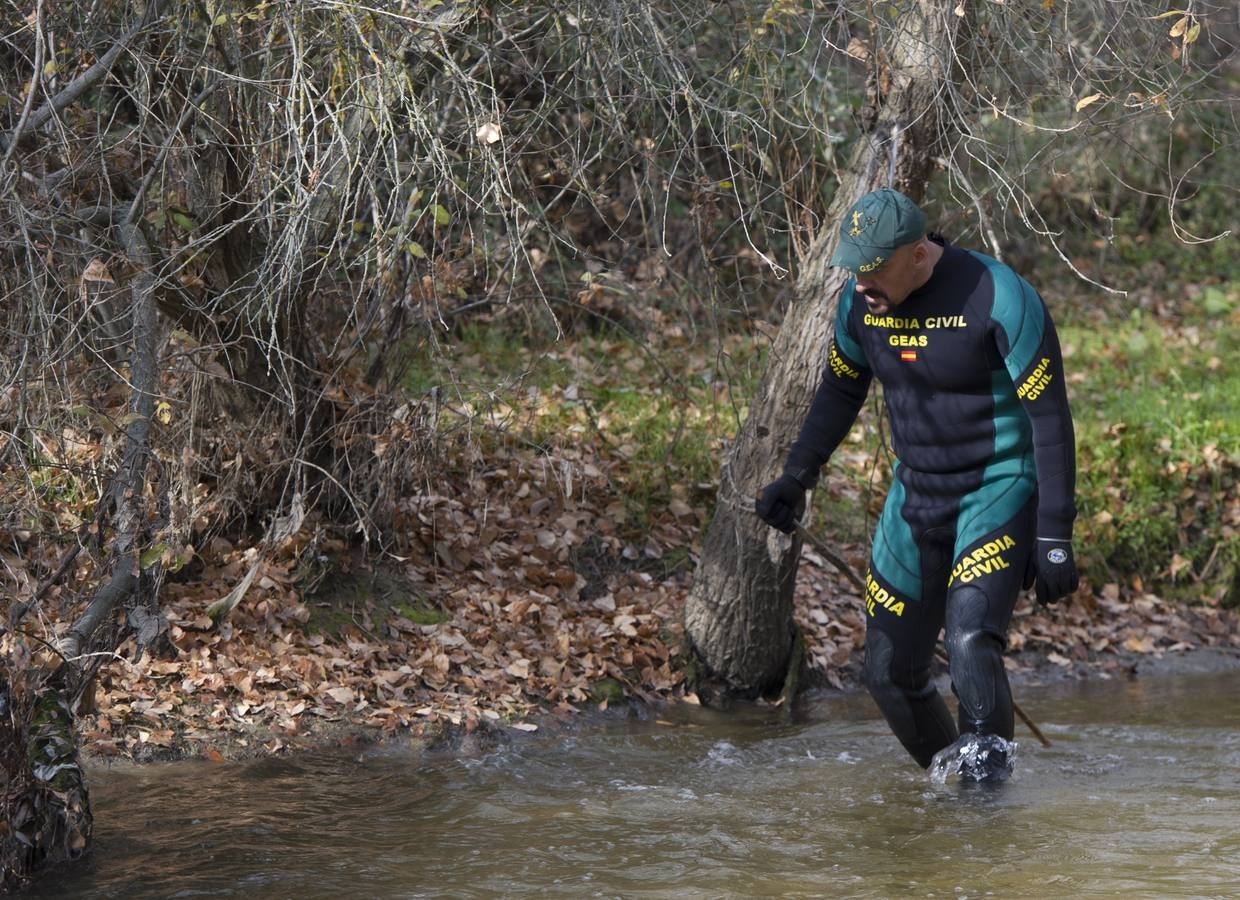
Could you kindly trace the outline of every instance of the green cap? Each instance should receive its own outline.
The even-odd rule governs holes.
[[[877,270],[889,260],[897,248],[921,238],[926,232],[926,216],[909,197],[891,188],[883,188],[867,194],[856,201],[845,215],[840,227],[840,239],[830,265],[844,267],[857,275]]]

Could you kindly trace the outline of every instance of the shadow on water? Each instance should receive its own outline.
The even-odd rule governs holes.
[[[1000,789],[934,784],[906,759],[863,697],[836,698],[809,705],[795,724],[780,724],[758,710],[728,717],[683,707],[644,721],[616,721],[589,726],[567,736],[529,735],[491,753],[465,757],[414,757],[390,748],[358,756],[305,756],[233,765],[177,764],[93,772],[98,849],[89,863],[38,888],[43,896],[134,897],[328,897],[342,894],[387,897],[528,895],[669,896],[1220,896],[1234,891],[1240,873],[1240,676],[1214,675],[1117,682],[1087,682],[1021,692],[1021,699],[1056,744],[1047,750],[1022,735],[1016,775]]]

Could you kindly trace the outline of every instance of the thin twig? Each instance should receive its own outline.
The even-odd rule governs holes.
[[[137,190],[128,212],[122,220],[126,225],[135,222],[143,206],[145,195],[155,175],[159,172],[176,136],[188,118],[198,107],[222,82],[222,78],[215,77],[193,98],[188,102],[179,119],[170,131],[168,136]]]
[[[28,92],[22,111],[13,132],[13,138],[9,143],[0,162],[0,172],[3,171],[16,148],[18,139],[25,129],[33,104],[34,98],[41,84],[44,47],[43,16],[43,0],[37,0],[35,14],[35,51],[32,74]]]
[[[809,542],[818,553],[834,565],[857,589],[864,598],[866,591],[865,582],[849,564],[827,547],[823,541],[807,529],[799,520],[796,524],[796,532],[802,539]]]

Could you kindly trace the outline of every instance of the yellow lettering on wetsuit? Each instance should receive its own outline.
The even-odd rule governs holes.
[[[963,315],[928,317],[924,327],[928,329],[961,328],[967,327],[967,321]]]
[[[905,610],[905,602],[899,599],[884,588],[876,581],[871,573],[867,572],[867,593],[866,600],[867,612],[872,618],[877,608],[881,607],[897,616],[902,616]]]
[[[889,345],[895,347],[927,347],[927,336],[923,334],[918,335],[896,334],[891,334],[888,339]]]
[[[914,331],[922,328],[922,321],[916,317],[881,316],[866,313],[863,317],[863,323],[868,326],[899,331]],[[887,341],[889,346],[899,348],[928,347],[928,336],[924,334],[896,334],[888,334]],[[967,327],[965,317],[957,315],[932,317],[925,320],[925,328],[954,328]]]
[[[996,540],[985,542],[964,555],[954,568],[949,581],[949,586],[958,579],[963,583],[967,583],[983,575],[1009,568],[1011,564],[1002,556],[1003,552],[1016,546],[1015,540],[1006,534]]]
[[[863,323],[868,326],[892,329],[912,330],[921,328],[920,320],[915,317],[908,317],[880,316],[867,313],[863,315]]]
[[[837,376],[844,376],[854,379],[859,379],[860,373],[851,365],[837,352],[837,349],[833,341],[829,349],[828,361],[831,371]]]
[[[1049,358],[1042,358],[1038,365],[1017,390],[1018,397],[1030,401],[1035,400],[1053,380],[1053,375],[1046,371],[1051,362]]]

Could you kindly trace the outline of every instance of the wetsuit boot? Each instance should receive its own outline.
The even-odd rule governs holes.
[[[1012,603],[994,603],[982,588],[973,583],[955,586],[947,595],[946,638],[953,689],[958,699],[959,739],[940,756],[947,760],[935,760],[936,772],[941,765],[954,765],[962,781],[1005,781],[1012,772],[1014,722],[1011,692],[1002,656]]]

